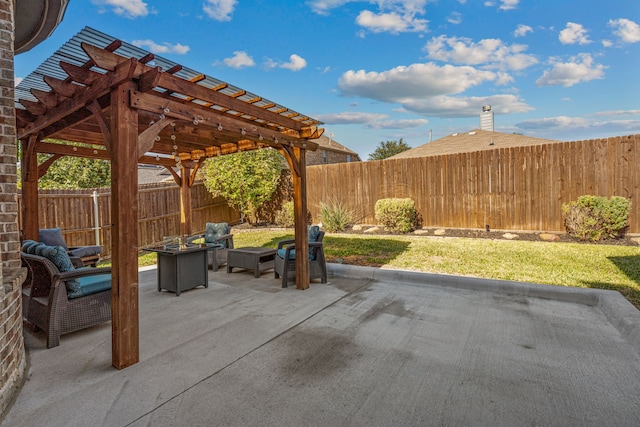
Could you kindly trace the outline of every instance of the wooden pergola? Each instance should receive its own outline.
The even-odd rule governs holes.
[[[190,192],[197,171],[206,158],[255,149],[274,148],[284,155],[292,172],[294,191],[296,258],[296,288],[305,290],[309,285],[305,151],[317,149],[317,144],[309,140],[321,136],[320,122],[220,81],[188,69],[89,28],[85,28],[16,88],[17,137],[22,143],[23,234],[26,239],[38,240],[38,180],[53,162],[65,155],[111,160],[112,182],[112,365],[120,370],[139,361],[138,288],[138,163],[162,165],[170,171],[180,188],[181,234],[192,234]],[[90,148],[45,142],[46,138],[90,144]],[[49,159],[38,165],[38,153],[49,153]]]

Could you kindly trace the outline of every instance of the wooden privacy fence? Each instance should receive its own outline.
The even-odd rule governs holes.
[[[39,190],[39,220],[40,228],[60,227],[69,246],[93,245],[98,241],[104,248],[103,256],[109,256],[111,252],[111,193],[109,187],[95,190]],[[141,185],[138,195],[138,242],[141,247],[159,243],[167,236],[176,236],[180,234],[180,189],[175,183],[161,183]],[[202,183],[195,183],[192,188],[192,225],[194,234],[205,230],[205,222],[236,222],[239,218],[239,214],[229,207],[223,198],[213,198]],[[21,196],[18,195],[19,213],[21,214]]]
[[[320,202],[338,201],[348,204],[358,212],[362,223],[376,224],[374,205],[378,199],[397,197],[413,199],[422,218],[423,226],[458,228],[484,228],[488,224],[491,229],[545,231],[564,231],[561,205],[583,195],[622,196],[632,200],[629,232],[640,233],[640,173],[638,169],[640,158],[640,135],[532,146],[506,148],[457,154],[366,162],[346,163],[309,167],[307,171],[308,195],[308,207],[315,221],[320,221],[319,208]]]

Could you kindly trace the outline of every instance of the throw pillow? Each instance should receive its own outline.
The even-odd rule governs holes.
[[[205,243],[215,243],[215,240],[220,237],[229,233],[229,228],[228,223],[225,222],[221,223],[207,223],[205,233]],[[226,241],[220,242],[224,248],[226,246]]]
[[[48,229],[39,229],[39,240],[43,243],[50,246],[61,246],[65,251],[69,250],[59,227]]]
[[[29,247],[35,244],[39,242],[37,242],[32,240],[24,240],[22,243],[21,250],[22,252],[29,253]]]
[[[53,262],[60,272],[66,272],[75,269],[65,249],[60,246],[56,247],[52,247],[47,251],[43,255]]]
[[[308,241],[311,242],[316,242],[318,238],[320,231],[319,226],[315,225],[308,227]]]

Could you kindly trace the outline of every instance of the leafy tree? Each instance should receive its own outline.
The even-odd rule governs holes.
[[[206,189],[215,197],[223,196],[231,207],[241,212],[243,216],[248,217],[250,223],[255,217],[255,213],[260,206],[271,199],[278,186],[284,160],[280,153],[273,149],[261,149],[251,151],[241,152],[207,159],[201,170]]]
[[[384,141],[380,142],[378,146],[373,153],[369,154],[369,160],[382,160],[390,157],[412,148],[407,144],[406,144],[401,137],[399,141]]]
[[[64,156],[52,163],[45,174],[38,181],[38,187],[42,189],[75,189],[109,187],[111,184],[111,166],[109,161],[96,159],[92,159],[69,156]],[[38,154],[38,165],[47,160],[50,156],[46,154]],[[18,158],[20,158],[21,147],[19,144],[18,149]],[[46,142],[61,143],[60,141],[52,140]],[[85,144],[73,144],[80,146],[88,146]],[[21,177],[20,170],[17,177]],[[21,188],[21,181],[18,183]]]

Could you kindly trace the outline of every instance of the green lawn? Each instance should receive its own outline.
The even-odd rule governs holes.
[[[640,309],[640,247],[570,243],[517,241],[462,238],[438,238],[418,236],[373,236],[338,234],[327,234],[324,239],[327,262],[395,268],[418,271],[530,282],[553,285],[617,290]],[[279,240],[293,238],[292,233],[267,231],[235,232],[234,240],[236,247],[249,246],[276,247]],[[141,266],[155,263],[155,254],[143,254],[139,262]]]

